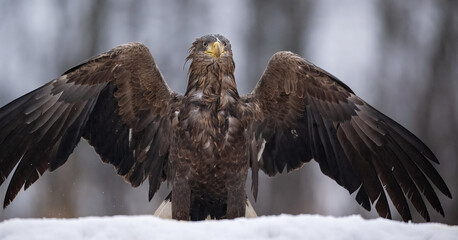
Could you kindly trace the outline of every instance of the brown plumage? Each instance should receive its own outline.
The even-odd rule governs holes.
[[[411,220],[408,199],[422,217],[429,221],[425,198],[438,213],[445,214],[432,185],[450,198],[450,192],[431,162],[439,163],[430,149],[410,132],[360,99],[350,88],[330,74],[292,52],[278,52],[272,58],[253,92],[239,97],[234,76],[235,66],[229,41],[221,35],[207,35],[198,39],[192,44],[187,60],[191,61],[188,86],[184,95],[173,92],[167,86],[147,48],[140,43],[129,43],[115,48],[65,72],[62,76],[0,108],[0,185],[4,182],[15,166],[17,167],[9,184],[4,203],[5,207],[13,200],[22,186],[26,189],[47,170],[51,171],[64,164],[82,136],[93,146],[104,162],[113,164],[121,176],[135,187],[148,178],[150,200],[164,180],[172,183],[172,217],[183,220],[200,220],[210,216],[218,219],[244,216],[246,203],[245,183],[250,166],[252,171],[252,189],[256,198],[259,169],[272,176],[284,170],[296,169],[312,159],[318,162],[322,172],[352,193],[357,191],[356,201],[369,211],[373,202],[380,216],[391,218],[385,191],[404,220]]]

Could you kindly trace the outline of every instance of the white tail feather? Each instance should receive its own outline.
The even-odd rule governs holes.
[[[172,219],[172,204],[170,200],[166,199],[160,205],[157,209],[154,214],[154,216],[165,219]],[[245,217],[248,218],[255,218],[258,216],[257,215],[252,205],[248,199],[247,198],[246,206]],[[211,216],[207,216],[207,220],[209,220]]]
[[[258,217],[258,216],[255,211],[250,201],[247,199],[245,215],[246,218],[254,218]]]
[[[161,203],[154,213],[154,216],[165,219],[172,219],[172,204],[170,200],[168,198]]]

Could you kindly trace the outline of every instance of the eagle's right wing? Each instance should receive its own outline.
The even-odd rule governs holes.
[[[64,164],[82,137],[86,138],[105,162],[112,163],[116,168],[118,173],[134,186],[138,186],[149,176],[150,200],[165,177],[164,169],[168,155],[170,123],[169,114],[174,105],[178,102],[177,95],[168,88],[148,49],[140,43],[129,43],[115,48],[108,52],[91,59],[67,71],[63,75],[41,87],[13,101],[0,109],[0,185],[4,182],[13,169],[17,165],[6,194],[4,202],[4,208],[14,199],[22,186],[26,189],[32,184],[47,170],[52,171]]]
[[[450,192],[442,178],[431,163],[438,161],[430,149],[412,133],[356,96],[351,89],[335,77],[301,57],[290,52],[279,52],[272,57],[265,71],[253,92],[243,97],[246,107],[243,111],[245,121],[253,119],[256,138],[252,145],[251,167],[256,178],[257,167],[272,176],[286,169],[288,171],[299,168],[305,163],[313,159],[318,162],[322,172],[333,179],[351,193],[357,191],[356,201],[369,211],[373,203],[380,216],[390,218],[391,214],[385,192],[386,191],[403,219],[407,221],[411,219],[407,198],[424,219],[429,220],[429,214],[422,193],[433,208],[443,215],[443,209],[435,191],[433,185],[446,196],[451,197]],[[256,183],[253,191],[256,193]]]

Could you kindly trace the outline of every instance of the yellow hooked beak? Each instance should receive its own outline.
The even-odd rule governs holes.
[[[217,41],[213,43],[211,47],[209,46],[208,46],[206,51],[204,52],[210,55],[215,58],[219,58],[222,54],[226,53],[226,51],[224,51],[224,47],[222,43],[218,41]]]

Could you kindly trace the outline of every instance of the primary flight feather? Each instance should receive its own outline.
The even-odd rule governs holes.
[[[450,191],[432,163],[439,163],[430,149],[409,131],[356,96],[351,89],[335,77],[292,52],[279,52],[273,55],[255,89],[245,96],[239,96],[234,76],[234,64],[230,42],[222,35],[207,35],[197,39],[191,46],[187,60],[191,60],[187,90],[184,95],[170,91],[148,49],[140,43],[125,44],[86,61],[43,86],[13,101],[0,109],[0,186],[16,166],[3,202],[5,207],[14,199],[21,187],[28,188],[47,170],[52,171],[64,164],[82,137],[92,145],[103,161],[115,166],[119,175],[135,187],[149,179],[149,200],[153,197],[162,182],[169,181],[172,186],[171,201],[173,218],[183,220],[201,220],[209,217],[219,219],[245,216],[247,201],[245,187],[248,170],[252,170],[253,195],[257,195],[258,173],[260,169],[270,176],[298,168],[312,159],[318,162],[322,172],[352,193],[357,191],[356,201],[369,211],[373,203],[380,216],[391,218],[386,192],[405,221],[412,219],[408,204],[409,200],[424,219],[430,219],[425,202],[428,201],[435,210],[445,215],[433,186],[451,199]]]

